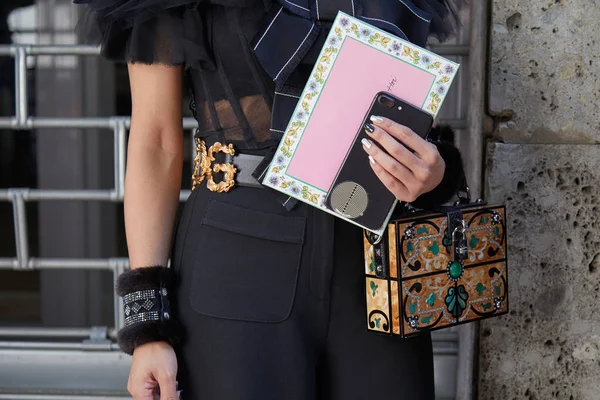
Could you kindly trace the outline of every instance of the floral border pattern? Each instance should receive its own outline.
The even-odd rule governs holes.
[[[435,83],[422,108],[435,117],[457,72],[459,65],[434,54],[409,42],[396,37],[342,12],[339,12],[309,80],[296,107],[294,115],[287,128],[273,160],[263,181],[265,185],[285,193],[292,197],[312,204],[330,213],[323,203],[327,193],[295,179],[285,174],[304,131],[309,117],[317,102],[321,91],[326,82],[330,72],[346,37],[351,37],[379,50],[385,51],[399,59],[436,75]]]

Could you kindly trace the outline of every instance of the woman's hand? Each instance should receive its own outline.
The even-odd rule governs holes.
[[[440,184],[443,178],[446,166],[435,145],[421,138],[409,128],[396,123],[386,118],[373,116],[370,123],[365,126],[365,130],[372,140],[363,139],[363,148],[368,153],[371,166],[375,173],[382,182],[395,196],[399,201],[413,202],[421,195],[430,191]],[[388,152],[387,153],[378,147],[375,142]],[[414,153],[406,148],[412,149]]]
[[[160,387],[160,400],[176,400],[179,398],[176,386],[177,364],[176,356],[172,347],[167,342],[151,342],[140,346],[134,350],[131,368],[127,388],[134,400],[153,400],[159,397],[155,395]]]

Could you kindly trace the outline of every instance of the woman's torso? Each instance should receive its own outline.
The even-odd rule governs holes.
[[[436,30],[435,7],[441,4],[440,0],[416,0],[410,1],[384,0],[324,0],[315,2],[307,0],[203,0],[192,7],[192,40],[202,41],[208,55],[207,62],[194,65],[187,69],[194,98],[193,109],[199,124],[198,136],[204,137],[212,135],[218,140],[232,144],[239,149],[260,149],[276,145],[280,140],[319,53],[338,10],[346,12],[420,45],[424,45],[428,34]]]
[[[254,57],[251,41],[259,30],[264,19],[266,10],[261,0],[245,1],[245,7],[235,7],[216,4],[201,4],[196,10],[198,18],[202,18],[202,26],[197,29],[204,29],[203,36],[211,59],[205,68],[188,68],[187,73],[193,97],[192,108],[199,123],[198,136],[204,137],[212,135],[227,143],[233,143],[236,148],[264,148],[275,144],[280,138],[279,134],[271,131],[271,111],[275,89],[273,82]]]

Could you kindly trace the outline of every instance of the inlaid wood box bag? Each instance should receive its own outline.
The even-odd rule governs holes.
[[[426,330],[435,330],[508,313],[508,302],[506,209],[503,205],[489,206],[480,201],[473,203],[458,203],[439,212],[416,212],[391,220],[386,231],[380,236],[365,231],[364,243],[365,261],[367,317],[368,330],[407,338]]]

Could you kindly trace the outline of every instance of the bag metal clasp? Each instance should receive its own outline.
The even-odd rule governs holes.
[[[464,260],[468,254],[467,240],[466,233],[466,224],[463,218],[460,225],[455,228],[452,233],[453,253],[455,260],[460,261]],[[457,238],[457,234],[459,235]]]

